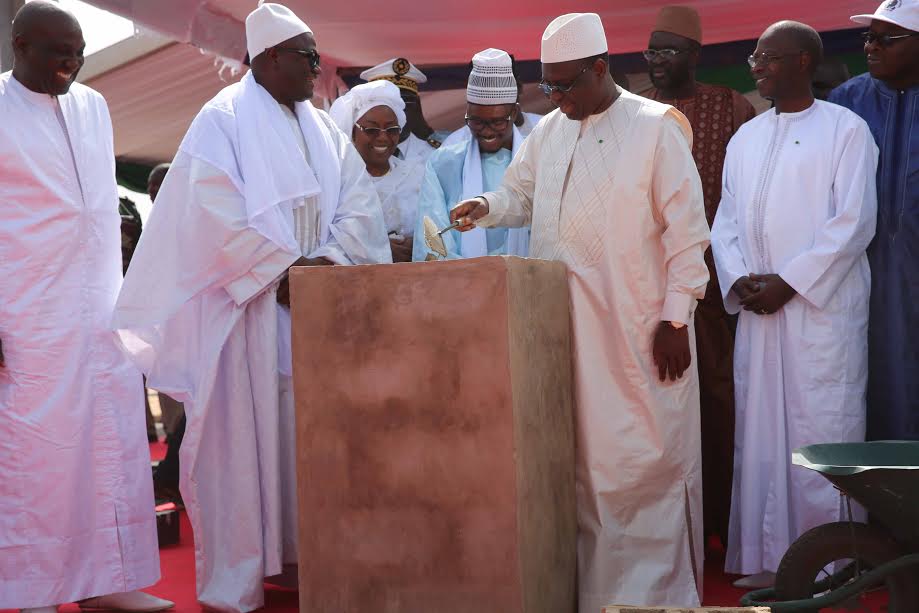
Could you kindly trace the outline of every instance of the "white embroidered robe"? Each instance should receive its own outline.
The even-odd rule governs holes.
[[[708,276],[703,257],[709,237],[698,174],[690,152],[691,130],[685,118],[671,107],[624,92],[608,110],[580,122],[570,120],[555,110],[532,131],[507,171],[501,190],[485,194],[492,212],[479,225],[531,226],[530,257],[564,261],[568,265],[574,347],[579,531],[579,608],[582,613],[595,613],[610,604],[698,606],[702,574],[701,486],[698,377],[694,366],[675,382],[660,382],[652,357],[652,337],[661,320],[690,323],[695,301],[703,296]],[[695,357],[691,324],[690,349]]]

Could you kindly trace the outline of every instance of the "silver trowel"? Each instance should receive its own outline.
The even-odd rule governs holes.
[[[446,232],[459,227],[460,223],[457,221],[446,227],[439,230],[433,220],[429,216],[424,216],[423,223],[425,243],[429,249],[444,258],[448,255],[442,236]]]

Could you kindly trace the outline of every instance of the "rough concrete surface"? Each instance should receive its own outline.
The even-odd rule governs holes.
[[[291,274],[295,390],[297,410],[301,611],[378,611],[384,613],[573,613],[576,589],[576,521],[574,497],[574,446],[566,269],[558,263],[516,258],[491,257],[470,260],[389,265],[295,269]]]

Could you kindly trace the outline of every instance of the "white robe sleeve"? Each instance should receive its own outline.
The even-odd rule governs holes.
[[[817,232],[812,247],[788,262],[778,274],[807,301],[820,310],[824,307],[848,273],[856,260],[862,256],[874,235],[877,215],[876,174],[878,151],[866,123],[859,121],[852,121],[842,140],[831,194],[832,208],[831,216]]]
[[[169,341],[165,336],[174,336],[174,320],[194,321],[194,306],[202,296],[226,296],[226,301],[240,307],[263,292],[274,288],[278,279],[298,257],[299,253],[286,252],[249,226],[244,198],[226,175],[210,164],[179,151],[169,170],[133,257],[115,307],[113,326],[129,356],[143,373],[160,372],[167,381],[187,380],[191,363],[180,365],[176,350],[167,357]],[[189,349],[188,362],[197,359]],[[168,366],[161,361],[165,357],[169,362]]]
[[[338,205],[330,227],[330,237],[325,243],[306,257],[324,257],[337,264],[357,264],[392,263],[392,257],[383,214],[378,195],[366,171],[366,166],[360,155],[349,142],[340,142],[341,160],[341,185]],[[334,137],[342,139],[342,135],[339,131]]]
[[[285,251],[249,226],[244,198],[227,176],[209,163],[179,152],[162,186],[127,273],[119,301],[120,311],[125,312],[130,305],[152,314],[157,309],[173,310],[196,294],[222,286],[238,304],[242,304],[264,290],[286,270],[300,254]]]
[[[750,271],[745,263],[741,243],[741,236],[735,192],[736,177],[734,172],[736,151],[729,143],[723,168],[722,196],[711,231],[712,250],[725,309],[730,314],[737,314],[741,308],[739,297],[731,290],[735,282]]]
[[[484,228],[499,226],[517,228],[531,225],[533,202],[539,144],[538,140],[542,133],[537,130],[524,140],[514,158],[506,170],[500,189],[483,194],[489,206],[489,214],[478,221],[477,225]]]
[[[705,215],[701,183],[686,137],[676,119],[667,114],[656,147],[651,185],[651,197],[655,215],[663,223],[662,241],[667,269],[667,289],[660,320],[688,324],[697,299],[702,299],[710,276],[703,255],[709,243],[710,235]]]
[[[429,159],[427,164],[421,188],[416,218],[413,248],[413,261],[426,261],[429,255],[437,259],[442,259],[440,255],[433,252],[426,244],[423,219],[428,216],[438,228],[445,228],[450,224],[447,200],[444,190],[437,172]],[[460,245],[455,236],[458,232],[450,231],[443,234],[442,238],[447,254],[446,259],[461,259]]]

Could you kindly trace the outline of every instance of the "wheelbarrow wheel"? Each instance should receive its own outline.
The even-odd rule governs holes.
[[[824,577],[823,569],[843,560],[854,560],[854,551],[858,551],[858,563],[862,569],[870,569],[895,559],[905,554],[899,545],[884,531],[863,523],[836,522],[815,527],[805,533],[793,543],[783,557],[777,570],[775,580],[776,599],[780,601],[807,599],[815,596],[815,583]],[[911,576],[902,572],[888,576],[884,581],[889,596],[888,613],[916,613],[919,609],[919,598]],[[831,590],[842,586],[834,585]]]

